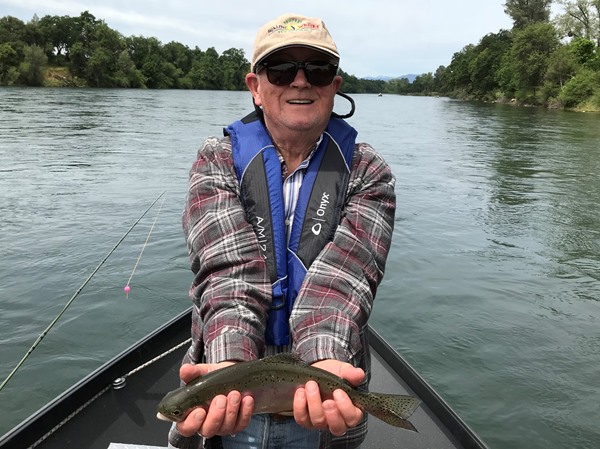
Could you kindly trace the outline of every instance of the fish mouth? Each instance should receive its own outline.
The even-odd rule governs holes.
[[[178,422],[182,421],[182,419],[178,420],[168,417],[159,412],[158,412],[156,416],[159,420],[170,422]]]

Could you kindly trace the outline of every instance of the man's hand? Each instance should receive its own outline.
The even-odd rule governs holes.
[[[219,395],[213,398],[209,407],[203,406],[193,409],[183,422],[177,423],[176,427],[181,435],[188,437],[196,433],[208,438],[218,435],[228,435],[237,433],[246,428],[251,418],[254,407],[254,401],[252,397],[248,396],[242,398],[241,393],[237,391],[231,391],[227,396]],[[180,377],[186,384],[197,377],[205,375],[209,372],[234,364],[234,362],[223,362],[216,364],[199,364],[195,365],[185,364],[180,368]]]
[[[293,407],[294,417],[298,424],[308,429],[329,430],[333,435],[338,436],[344,435],[348,428],[354,427],[360,423],[363,418],[363,411],[354,405],[346,393],[340,389],[334,391],[332,399],[322,400],[318,384],[313,381],[308,381],[304,388],[299,388],[295,394]],[[313,366],[323,369],[343,378],[357,387],[366,378],[363,369],[353,367],[351,364],[335,360],[329,359],[314,363]]]

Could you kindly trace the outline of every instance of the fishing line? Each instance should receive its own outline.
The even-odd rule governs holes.
[[[93,277],[99,270],[106,261],[120,245],[128,235],[161,197],[165,196],[165,191],[163,191],[146,210],[131,226],[116,244],[102,260],[89,276],[76,291],[61,311],[42,333],[38,336],[36,340],[21,360],[2,383],[0,386],[0,392],[21,367],[27,359],[37,347],[66,311]]]
[[[144,251],[147,245],[159,215],[162,209],[166,196],[164,195],[154,220],[149,231],[145,242],[143,245],[139,255],[129,278],[124,288],[126,298],[128,298],[128,295],[131,289],[130,284],[141,258]]]

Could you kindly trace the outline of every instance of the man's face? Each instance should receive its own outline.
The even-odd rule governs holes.
[[[291,83],[281,86],[269,83],[266,69],[261,69],[258,74],[251,73],[247,75],[246,82],[254,98],[255,103],[262,108],[265,118],[265,122],[270,132],[278,134],[282,132],[302,132],[311,131],[320,133],[325,129],[333,109],[334,97],[342,82],[341,77],[335,76],[332,82],[325,86],[317,86],[310,84],[306,77],[304,70],[300,69]],[[285,62],[313,62],[330,61],[330,57],[321,52],[308,48],[299,47],[282,50],[269,57],[268,61]]]

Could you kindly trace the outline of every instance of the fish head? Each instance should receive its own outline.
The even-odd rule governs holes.
[[[167,421],[180,422],[184,420],[191,410],[191,408],[185,399],[184,391],[180,389],[168,393],[160,402],[157,407],[157,418]]]
[[[180,422],[184,420],[187,414],[183,412],[180,408],[175,407],[169,408],[163,407],[159,407],[157,413],[157,418],[163,421]]]

